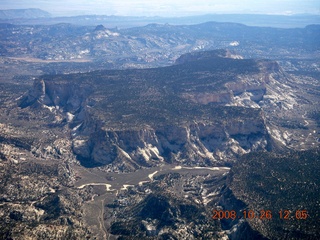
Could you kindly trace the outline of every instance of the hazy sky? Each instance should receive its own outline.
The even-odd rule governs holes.
[[[0,9],[36,8],[40,8],[49,12],[56,16],[67,15],[93,14],[110,15],[152,16],[176,16],[195,15],[211,13],[254,13],[277,14],[298,14],[305,13],[320,14],[320,0],[0,0]]]

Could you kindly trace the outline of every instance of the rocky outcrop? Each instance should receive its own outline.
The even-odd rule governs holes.
[[[19,99],[18,105],[23,108],[30,106],[36,106],[40,105],[50,107],[63,107],[65,111],[74,112],[78,110],[81,106],[83,102],[88,96],[90,93],[90,86],[83,86],[80,88],[77,84],[67,81],[56,84],[50,81],[46,81],[43,79],[36,79],[31,90]]]
[[[268,134],[262,116],[254,120],[232,119],[226,122],[218,121],[208,122],[200,121],[177,126],[177,125],[153,127],[148,126],[137,129],[125,130],[114,130],[108,129],[105,125],[98,128],[99,124],[87,124],[87,127],[82,128],[80,127],[74,131],[73,150],[76,155],[81,158],[101,165],[105,165],[113,163],[120,164],[126,163],[127,167],[131,170],[140,166],[151,167],[159,164],[163,162],[171,163],[173,162],[186,165],[197,166],[210,166],[220,164],[232,163],[238,156],[251,151],[264,150],[268,149]]]
[[[29,106],[33,105],[37,102],[39,103],[43,102],[45,95],[45,83],[43,80],[39,79],[38,79],[34,81],[33,87],[32,89],[28,91],[28,93],[23,96],[19,99],[18,105],[23,108]]]

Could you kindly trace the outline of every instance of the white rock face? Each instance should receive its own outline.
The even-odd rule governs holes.
[[[262,118],[252,122],[247,122],[243,120],[230,120],[230,122],[224,124],[211,122],[212,123],[196,122],[183,126],[171,126],[161,127],[154,129],[149,126],[141,129],[131,130],[109,130],[106,128],[102,128],[97,132],[82,137],[83,132],[90,133],[90,126],[81,130],[75,129],[75,137],[73,141],[73,150],[75,154],[81,157],[86,158],[98,163],[105,164],[120,162],[124,162],[135,168],[140,165],[145,166],[155,166],[165,162],[178,162],[182,164],[197,166],[208,166],[208,163],[215,164],[233,159],[238,156],[249,152],[253,150],[265,149],[267,145],[267,129],[264,128],[263,120]]]
[[[91,153],[88,145],[88,140],[86,139],[82,139],[78,138],[74,140],[73,141],[73,149],[74,153],[85,158],[90,158]]]

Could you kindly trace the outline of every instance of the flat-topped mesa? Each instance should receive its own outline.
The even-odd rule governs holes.
[[[45,76],[41,79],[37,79],[34,84],[33,89],[20,100],[19,106],[26,107],[31,105],[36,102],[39,102],[49,106],[59,106],[67,111],[71,111],[78,108],[85,99],[104,109],[106,104],[112,106],[117,100],[125,102],[130,105],[155,109],[152,103],[160,103],[166,105],[169,103],[164,103],[166,97],[175,101],[176,103],[190,100],[196,103],[205,104],[215,103],[220,104],[232,104],[234,101],[234,96],[242,94],[244,92],[258,93],[258,97],[252,97],[253,101],[260,101],[266,90],[266,86],[270,81],[271,74],[276,75],[284,75],[276,62],[265,60],[258,60],[235,58],[231,56],[238,56],[228,50],[216,50],[209,51],[190,53],[183,55],[177,60],[177,64],[172,66],[152,69],[139,69],[111,71],[98,71],[89,73],[49,76]],[[121,114],[124,116],[133,114],[131,112]],[[120,109],[112,109],[118,113]],[[174,106],[172,100],[169,105]]]
[[[182,55],[177,59],[176,58],[175,64],[180,64],[202,60],[209,60],[209,59],[213,60],[221,58],[239,59],[243,59],[243,57],[228,49],[217,49],[219,50],[203,51],[199,51],[187,53]]]
[[[188,54],[195,56],[194,60],[162,68],[99,71],[77,74],[45,76],[35,81],[33,89],[18,101],[20,107],[35,107],[50,108],[51,114],[58,114],[60,119],[70,126],[73,153],[86,165],[112,165],[121,170],[131,171],[142,166],[148,167],[160,164],[162,161],[205,166],[232,162],[239,156],[250,151],[267,150],[272,147],[262,111],[258,105],[266,93],[269,85],[274,83],[282,74],[277,65],[266,60],[252,60],[227,57],[233,54],[225,50]],[[52,112],[51,108],[60,110]]]

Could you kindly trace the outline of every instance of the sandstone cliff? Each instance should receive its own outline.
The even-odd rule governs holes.
[[[141,167],[149,167],[165,163],[172,163],[196,166],[209,166],[231,164],[239,156],[247,152],[271,150],[272,146],[264,113],[259,104],[267,93],[274,75],[281,77],[285,76],[277,64],[266,60],[259,61],[230,58],[234,55],[227,51],[223,50],[196,54],[190,57],[182,57],[181,63],[170,67],[141,70],[103,71],[81,74],[48,76],[35,80],[34,87],[18,101],[22,108],[31,107],[41,111],[45,109],[55,116],[55,124],[68,125],[72,144],[72,151],[85,166],[106,166],[110,171],[115,168],[124,171],[131,171]]]

